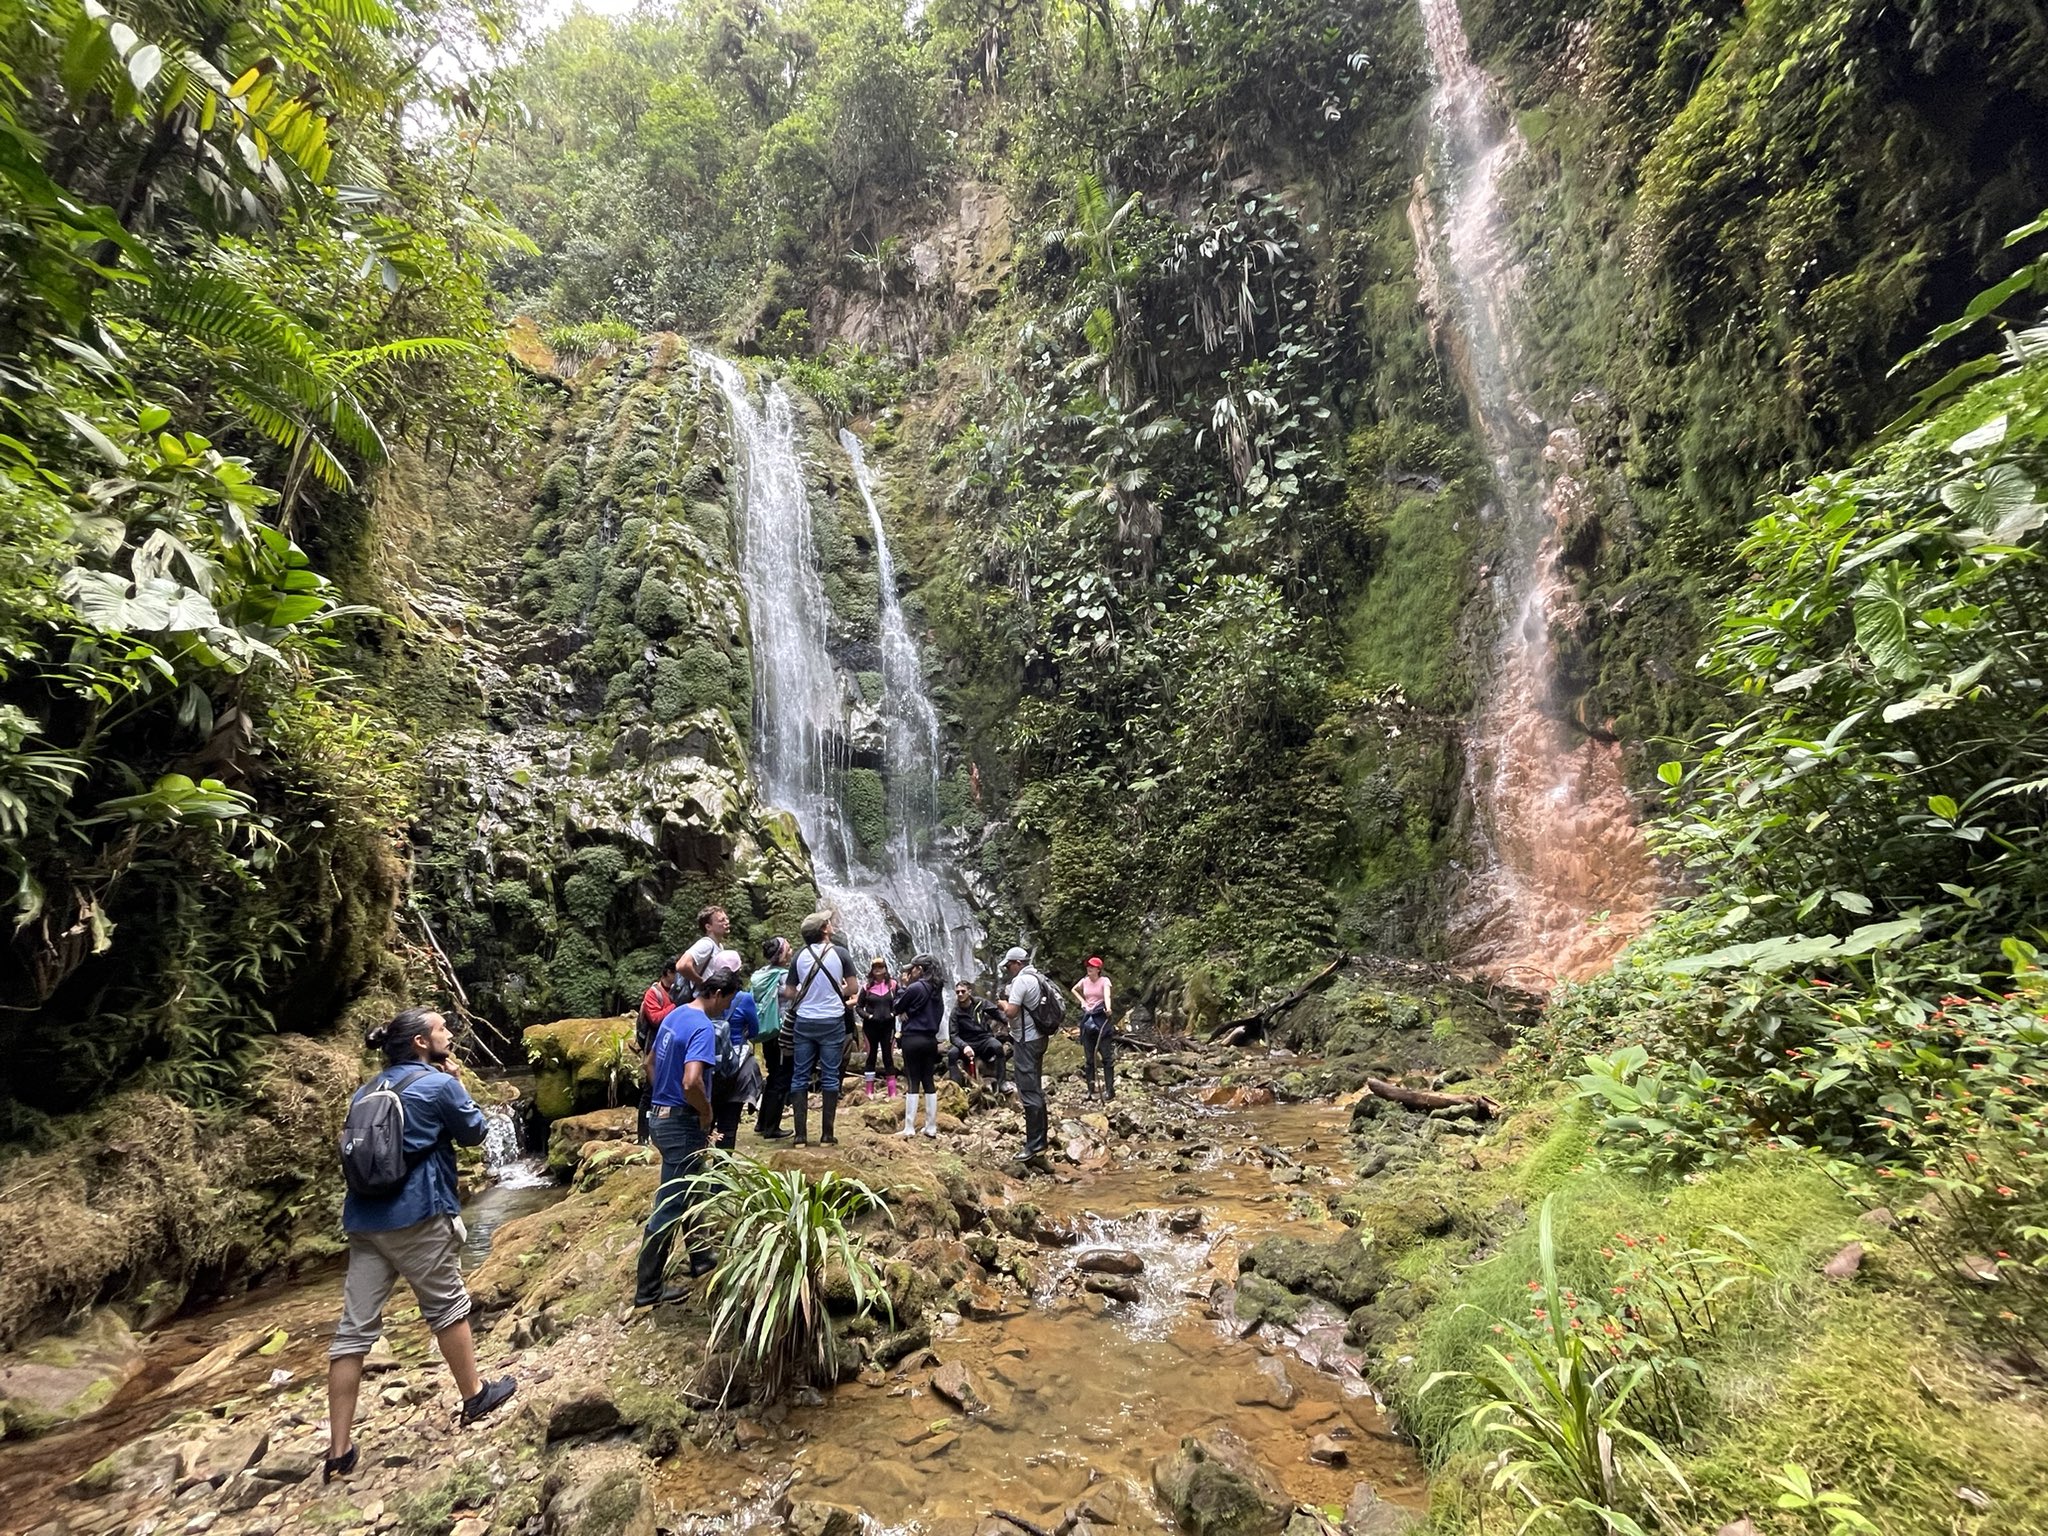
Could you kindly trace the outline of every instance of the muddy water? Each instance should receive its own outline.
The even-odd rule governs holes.
[[[1209,1298],[1218,1281],[1234,1276],[1239,1245],[1281,1228],[1322,1237],[1297,1219],[1303,1203],[1335,1191],[1348,1112],[1320,1105],[1222,1113],[1192,1111],[1189,1172],[1101,1169],[1055,1187],[1014,1191],[1081,1230],[1072,1249],[1041,1251],[1041,1273],[1031,1301],[998,1320],[943,1319],[933,1338],[939,1360],[965,1363],[989,1405],[986,1414],[966,1415],[929,1391],[929,1361],[844,1386],[817,1406],[793,1410],[745,1452],[717,1458],[683,1454],[663,1475],[662,1503],[708,1527],[745,1529],[769,1522],[772,1496],[789,1482],[791,1494],[861,1507],[882,1527],[943,1534],[1002,1509],[1048,1526],[1090,1487],[1133,1501],[1122,1523],[1148,1523],[1150,1468],[1189,1434],[1225,1425],[1242,1437],[1295,1501],[1341,1506],[1363,1479],[1389,1501],[1420,1511],[1427,1506],[1426,1483],[1413,1450],[1399,1440],[1341,1340],[1343,1318],[1329,1311],[1278,1337],[1237,1338],[1238,1328]],[[1133,1249],[1146,1261],[1134,1304],[1075,1295],[1070,1280],[1075,1259],[1095,1246]],[[1279,1359],[1298,1396],[1287,1409],[1258,1402],[1262,1358]],[[1275,1186],[1260,1148],[1289,1152],[1304,1168],[1300,1185]],[[1346,1465],[1332,1468],[1307,1459],[1310,1440],[1329,1435],[1345,1449]],[[1174,1234],[1167,1213],[1193,1206],[1204,1214],[1198,1231]]]

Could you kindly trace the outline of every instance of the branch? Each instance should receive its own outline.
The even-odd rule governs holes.
[[[1429,1110],[1460,1108],[1476,1111],[1478,1119],[1497,1119],[1504,1111],[1499,1103],[1484,1094],[1452,1095],[1423,1090],[1411,1089],[1380,1079],[1367,1077],[1365,1086],[1373,1096],[1414,1108]]]
[[[1327,981],[1353,957],[1348,954],[1339,954],[1322,970],[1289,995],[1249,1015],[1219,1024],[1212,1031],[1208,1038],[1213,1043],[1237,1029],[1262,1031],[1277,1017],[1296,1006],[1318,987]]]

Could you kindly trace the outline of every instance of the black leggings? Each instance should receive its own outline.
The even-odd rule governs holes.
[[[893,1020],[874,1021],[863,1019],[862,1025],[867,1045],[863,1071],[872,1075],[877,1069],[876,1065],[878,1053],[883,1073],[892,1076],[896,1075],[893,1030]]]
[[[901,1042],[903,1065],[907,1080],[904,1092],[911,1094],[917,1093],[936,1094],[935,1080],[938,1064],[938,1049],[936,1036],[906,1035]]]

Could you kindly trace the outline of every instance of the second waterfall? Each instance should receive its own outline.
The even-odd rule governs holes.
[[[833,659],[830,618],[801,451],[801,423],[798,402],[780,382],[767,384],[757,403],[743,371],[729,360],[700,352],[697,357],[728,403],[740,476],[741,562],[755,671],[752,763],[763,800],[794,815],[811,854],[821,899],[840,913],[840,935],[859,961],[900,950],[928,951],[945,961],[949,978],[974,975],[980,933],[957,874],[938,846],[938,797],[943,741],[917,649],[901,610],[873,475],[853,434],[841,431],[839,442],[865,509],[879,575],[879,697],[869,700],[857,674]],[[883,792],[883,835],[859,836],[848,804],[854,773],[879,770]],[[854,717],[872,709],[879,731],[856,733]],[[879,736],[879,757],[856,746],[856,734]]]

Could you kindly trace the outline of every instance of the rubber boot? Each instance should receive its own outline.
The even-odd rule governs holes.
[[[1049,1107],[1026,1110],[1027,1144],[1024,1164],[1026,1168],[1049,1175],[1053,1172],[1046,1150],[1049,1122]]]
[[[835,1125],[838,1100],[838,1094],[826,1094],[822,1096],[820,1141],[822,1145],[836,1145]]]
[[[875,1096],[876,1081],[874,1073],[868,1072],[863,1075],[863,1085],[865,1097],[870,1100]]]
[[[915,1124],[917,1104],[916,1095],[907,1095],[906,1100],[906,1114],[904,1126],[897,1134],[903,1137],[909,1137],[915,1135]]]
[[[808,1146],[808,1092],[794,1093],[790,1101],[790,1107],[794,1132],[793,1146]]]
[[[923,1133],[928,1137],[936,1138],[939,1134],[938,1117],[938,1095],[934,1092],[925,1095],[926,1113],[926,1124]],[[913,1102],[917,1096],[913,1094],[908,1096]]]
[[[893,1098],[897,1096],[898,1086],[896,1077],[892,1074],[887,1077],[886,1084],[886,1097]]]

